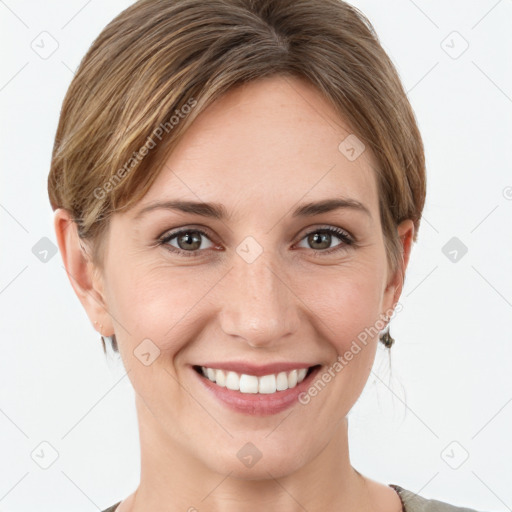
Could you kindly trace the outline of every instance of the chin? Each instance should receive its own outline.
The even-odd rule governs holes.
[[[291,447],[278,436],[270,442],[262,438],[251,441],[251,436],[244,436],[244,440],[233,439],[227,442],[223,452],[218,451],[211,453],[207,461],[202,457],[205,465],[215,472],[225,475],[229,473],[230,477],[242,480],[267,480],[272,477],[279,478],[286,476],[295,472],[307,463],[307,454],[304,450],[303,442]]]

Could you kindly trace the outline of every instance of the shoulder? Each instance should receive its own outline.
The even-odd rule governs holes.
[[[115,510],[119,505],[122,502],[119,502],[102,511],[103,512],[115,512]]]
[[[432,499],[427,499],[420,496],[395,484],[389,484],[399,495],[403,503],[405,512],[478,512],[474,509],[460,507],[436,500]]]

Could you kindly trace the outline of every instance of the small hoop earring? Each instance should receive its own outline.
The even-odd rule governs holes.
[[[383,343],[386,348],[391,348],[395,341],[393,337],[391,337],[389,330],[389,323],[385,331],[380,336],[380,337],[379,341]]]
[[[119,352],[117,342],[115,335],[114,333],[112,336],[107,336],[101,335],[100,337],[103,347],[104,353],[107,354],[107,352],[112,356]]]

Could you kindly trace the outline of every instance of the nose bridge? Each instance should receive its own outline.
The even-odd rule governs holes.
[[[244,338],[251,346],[265,346],[278,342],[282,337],[295,331],[298,326],[298,320],[297,311],[293,304],[293,294],[289,288],[285,274],[275,262],[273,254],[269,251],[263,251],[254,259],[254,247],[241,244],[233,260],[233,267],[227,276],[222,288],[223,294],[220,316],[222,330],[227,334]],[[243,251],[248,247],[249,251]]]

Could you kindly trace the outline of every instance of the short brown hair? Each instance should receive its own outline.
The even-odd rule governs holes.
[[[130,6],[109,23],[93,43],[81,63],[64,99],[54,145],[48,187],[52,209],[64,208],[71,212],[81,238],[93,242],[93,261],[101,267],[101,245],[110,214],[132,206],[146,193],[162,169],[164,163],[186,129],[206,107],[237,84],[272,75],[295,76],[309,81],[321,92],[375,157],[381,219],[389,265],[396,270],[402,251],[395,227],[403,220],[412,218],[415,228],[415,242],[425,200],[426,184],[424,150],[413,112],[394,66],[381,45],[370,22],[359,10],[339,0],[141,0]],[[147,146],[156,134],[162,135],[153,150]],[[177,123],[171,122],[173,116],[179,118]]]

